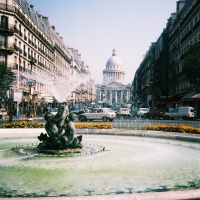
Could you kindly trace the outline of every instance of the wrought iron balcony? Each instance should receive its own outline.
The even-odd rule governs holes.
[[[4,41],[0,41],[0,52],[5,54],[9,54],[9,55],[13,54],[14,50],[15,52],[14,44],[13,43],[9,43]]]
[[[0,22],[0,32],[11,36],[14,34],[15,29],[15,25],[6,23]]]

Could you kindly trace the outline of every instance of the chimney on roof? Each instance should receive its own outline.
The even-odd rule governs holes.
[[[61,37],[60,38],[63,42],[63,37]]]
[[[59,33],[57,32],[56,33],[59,37]]]
[[[54,31],[55,31],[55,26],[51,26]]]
[[[48,20],[48,17],[44,16],[43,15],[43,19]]]
[[[30,8],[33,9],[34,9],[34,5],[32,4],[30,4]]]
[[[186,0],[180,0],[175,3],[177,3],[176,8],[176,13],[179,14],[183,8],[186,2]]]

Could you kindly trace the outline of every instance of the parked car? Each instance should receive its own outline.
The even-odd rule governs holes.
[[[143,116],[145,112],[146,113],[149,112],[149,108],[138,108],[137,113],[138,116]]]
[[[80,109],[79,107],[79,112],[76,114],[81,114],[89,111],[88,110],[86,107],[81,107]]]
[[[95,108],[90,111],[91,112],[80,114],[78,117],[78,119],[82,122],[86,121],[101,120],[105,122],[109,120],[109,121],[113,121],[116,117],[116,113],[112,110],[109,108]]]
[[[2,107],[0,110],[0,119],[1,119],[7,115],[7,113],[6,108]]]
[[[186,107],[181,107],[177,108],[174,112],[171,112],[165,113],[164,118],[167,119],[176,119],[181,118],[185,120],[188,119],[194,119],[195,117],[194,109],[193,107],[189,107],[185,106]]]
[[[0,116],[1,120],[3,115],[5,117],[7,114],[6,108],[2,107],[1,109],[0,107]]]
[[[73,108],[70,112],[75,114],[78,115],[80,111],[79,108]]]
[[[117,116],[131,117],[129,116],[131,116],[130,112],[128,108],[119,108],[117,112]]]
[[[148,112],[143,114],[148,118],[152,118],[155,119],[158,118],[156,119],[164,118],[165,114],[165,111],[163,111],[159,109],[153,109]]]

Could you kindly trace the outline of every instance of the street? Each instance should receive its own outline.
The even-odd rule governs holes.
[[[190,126],[196,128],[200,128],[200,122],[199,118],[198,120],[170,120],[158,119],[160,120],[154,119],[135,118],[131,117],[130,118],[124,117],[126,118],[120,117],[122,118],[114,118],[116,119],[112,122],[107,122],[113,125],[113,128],[130,128],[145,129],[148,124],[155,125],[170,125],[177,126],[181,125]],[[33,120],[35,122],[41,122],[46,123],[46,122],[43,117],[34,117]],[[27,121],[27,118],[22,118],[19,120],[15,118],[14,120],[13,118],[13,122],[22,121]],[[4,123],[8,123],[8,120],[7,117],[5,121],[0,120],[0,125],[2,125]],[[86,123],[102,123],[102,121],[93,121],[91,122],[83,122]],[[76,118],[75,123],[83,123],[78,120],[78,118]]]

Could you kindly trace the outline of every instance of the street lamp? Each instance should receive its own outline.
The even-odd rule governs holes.
[[[29,91],[29,95],[28,108],[28,112],[27,114],[28,120],[32,120],[32,97],[33,93],[32,88],[35,87],[36,83],[36,81],[32,79],[31,78],[28,82]],[[30,62],[31,68],[30,74],[31,72],[32,74],[32,67],[35,62],[36,62],[35,58],[32,57],[29,62]]]
[[[27,116],[29,120],[32,120],[32,97],[33,93],[32,88],[36,85],[36,81],[31,79],[28,81],[29,91],[29,98],[28,107],[28,111]]]

